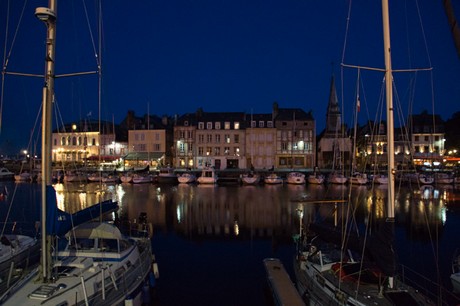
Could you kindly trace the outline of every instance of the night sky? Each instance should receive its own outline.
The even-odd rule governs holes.
[[[324,128],[331,75],[335,76],[344,121],[352,126],[356,93],[358,69],[341,69],[341,63],[384,68],[381,14],[380,1],[353,0],[348,27],[349,1],[267,0],[107,0],[102,2],[101,60],[103,68],[101,94],[101,119],[119,123],[131,109],[139,116],[146,114],[171,115],[194,112],[200,107],[209,112],[242,111],[249,113],[271,113],[273,102],[278,102],[280,107],[312,110],[317,123],[317,134]],[[460,65],[441,1],[390,0],[393,69],[424,68],[433,67],[431,71],[395,73],[397,114],[402,117],[425,110],[439,114],[446,121],[453,113],[460,110]],[[10,54],[6,71],[43,74],[46,28],[34,15],[35,8],[48,5],[47,1],[28,0],[20,24],[19,19],[24,5],[24,0],[0,0],[0,40],[4,54]],[[97,69],[95,54],[100,49],[96,15],[98,5],[93,0],[79,1],[58,1],[58,14],[56,60],[56,75]],[[39,139],[40,120],[36,123],[40,108],[43,78],[5,75],[0,142],[0,154],[16,154],[24,148],[32,152]],[[67,123],[88,118],[99,119],[98,75],[57,78],[54,121]],[[383,76],[381,72],[360,70],[359,93],[361,104],[359,122],[380,119]],[[460,6],[458,1],[454,10],[460,19]],[[88,19],[83,11],[85,2]]]

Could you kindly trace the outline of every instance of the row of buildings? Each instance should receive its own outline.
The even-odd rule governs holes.
[[[349,169],[373,165],[386,166],[386,129],[385,122],[369,122],[355,130],[347,128],[342,122],[340,108],[337,97],[334,79],[332,77],[326,117],[326,127],[320,127],[321,132],[317,135],[318,129],[311,111],[307,112],[299,108],[282,108],[275,101],[269,114],[249,114],[242,112],[206,112],[200,108],[196,112],[173,117],[149,115],[137,118],[133,111],[129,111],[125,119],[119,124],[86,120],[61,127],[53,132],[53,163],[76,163],[80,164],[97,163],[115,164],[129,168],[149,166],[153,168],[167,166],[178,168],[202,168],[210,165],[218,169],[245,169],[249,168],[262,169],[312,169],[316,167],[323,169]],[[409,117],[407,125],[396,132],[396,160],[400,165],[432,163],[442,159],[445,153],[444,140],[444,126],[440,117],[423,113]]]

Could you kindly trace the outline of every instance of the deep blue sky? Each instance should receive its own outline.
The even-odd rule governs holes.
[[[180,115],[202,107],[205,111],[241,111],[259,113],[270,113],[274,101],[287,108],[297,107],[313,111],[318,133],[324,128],[331,74],[335,75],[345,123],[351,124],[357,70],[346,69],[342,85],[341,65],[344,46],[349,1],[267,0],[142,0],[135,1],[111,0],[102,2],[103,10],[102,52],[103,74],[101,118],[119,123],[130,109],[137,114]],[[393,69],[433,67],[433,72],[395,74],[397,92],[403,113],[420,113],[423,109],[440,114],[445,120],[460,109],[460,66],[441,1],[419,1],[420,17],[413,0],[390,1],[391,14]],[[15,153],[29,146],[29,140],[40,107],[42,79],[6,75],[0,140],[0,154]],[[56,74],[96,70],[96,64],[91,37],[82,7],[82,1],[58,1]],[[45,26],[34,17],[35,7],[47,5],[47,1],[29,0],[12,49],[11,45],[24,0],[13,0],[11,5],[6,52],[11,54],[7,70],[41,74],[44,66]],[[344,63],[384,68],[380,1],[354,0],[344,58]],[[60,115],[56,117],[65,122],[85,119],[90,112],[92,120],[98,118],[97,76],[93,75],[56,80],[56,94]],[[376,119],[382,79],[381,73],[362,71],[362,77],[360,121]],[[3,49],[5,44],[7,0],[0,0],[0,41]],[[97,48],[98,40],[95,15],[96,7],[93,0],[86,0],[92,34]],[[40,141],[35,135],[31,142]],[[455,13],[460,17],[460,6]]]

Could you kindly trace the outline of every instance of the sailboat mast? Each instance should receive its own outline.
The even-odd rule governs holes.
[[[49,8],[40,7],[36,9],[35,14],[38,18],[46,24],[47,30],[44,82],[42,102],[43,103],[42,126],[42,147],[41,151],[42,155],[42,173],[43,177],[42,182],[42,196],[41,200],[42,204],[42,225],[41,232],[42,236],[41,259],[41,276],[44,281],[50,280],[51,274],[51,270],[50,239],[47,234],[46,227],[46,212],[47,194],[46,190],[48,185],[51,185],[52,139],[51,130],[52,132],[52,105],[54,97],[54,82],[55,74],[54,70],[55,52],[56,28],[56,13],[57,5],[56,0],[49,0]]]
[[[391,52],[390,36],[388,0],[382,0],[383,33],[384,35],[384,48],[385,68],[386,102],[387,124],[387,154],[388,168],[387,166],[388,174],[388,194],[387,217],[390,219],[394,219],[394,208],[395,194],[394,190],[395,182],[395,170],[394,147],[394,117],[393,100],[392,81],[393,77],[392,75]]]

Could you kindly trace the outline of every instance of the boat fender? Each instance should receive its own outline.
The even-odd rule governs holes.
[[[159,277],[159,272],[158,265],[155,261],[152,265],[152,270],[153,274],[157,280]]]
[[[345,293],[339,290],[338,290],[335,292],[335,296],[338,301],[342,304],[345,304],[347,300],[347,297]]]

